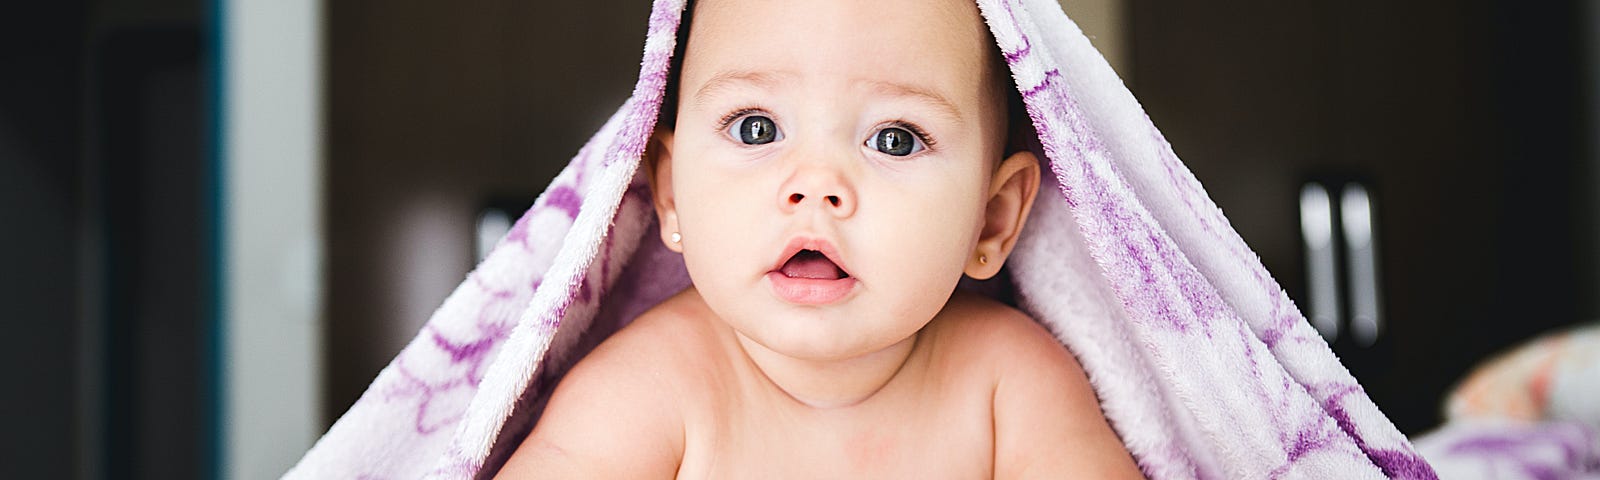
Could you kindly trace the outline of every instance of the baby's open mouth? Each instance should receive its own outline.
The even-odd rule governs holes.
[[[783,252],[787,257],[780,256],[775,262],[775,266],[766,276],[773,293],[779,298],[793,305],[826,305],[841,301],[857,290],[859,281],[846,272],[836,249],[827,240],[819,238],[798,237],[791,240]]]
[[[849,278],[849,274],[843,270],[819,251],[804,249],[798,252],[793,256],[779,269],[784,276],[791,278],[798,278],[831,280]]]

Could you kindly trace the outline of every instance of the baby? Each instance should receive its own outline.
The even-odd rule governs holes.
[[[1105,420],[1081,367],[1056,339],[1026,315],[994,300],[955,289],[962,275],[984,280],[998,273],[1019,236],[1041,181],[1038,159],[1007,136],[1028,126],[1008,116],[1009,77],[974,3],[960,0],[701,0],[694,5],[676,81],[647,155],[662,242],[682,255],[694,285],[643,314],[577,364],[559,384],[536,427],[500,472],[502,477],[577,478],[830,478],[1139,477],[1139,470]]]

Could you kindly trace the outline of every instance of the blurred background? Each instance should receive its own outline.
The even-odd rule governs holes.
[[[6,429],[0,435],[0,478],[276,478],[356,399],[475,263],[481,244],[495,239],[631,91],[650,7],[645,0],[428,2],[357,0],[59,0],[13,5],[0,20],[0,294],[8,347],[0,351]],[[1600,305],[1600,111],[1600,6],[1593,2],[1462,1],[1346,2],[1090,0],[1063,2],[1117,69],[1237,229],[1397,425],[1411,435],[1438,425],[1441,397],[1476,361],[1534,335],[1597,318]]]

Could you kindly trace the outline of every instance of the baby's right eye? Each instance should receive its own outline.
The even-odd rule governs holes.
[[[760,115],[749,115],[733,121],[728,132],[732,137],[747,145],[759,145],[771,143],[782,139],[782,134],[778,130],[774,121],[768,117]]]

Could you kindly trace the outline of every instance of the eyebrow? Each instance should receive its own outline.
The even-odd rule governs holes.
[[[708,99],[719,91],[727,89],[739,84],[750,84],[769,89],[785,77],[792,77],[793,73],[782,73],[751,71],[723,71],[715,74],[702,85],[695,93],[693,97],[694,102],[697,106],[704,105]]]
[[[959,109],[948,99],[936,91],[915,85],[884,81],[866,81],[875,91],[889,95],[912,98],[930,104],[951,120],[959,123],[962,119]]]

